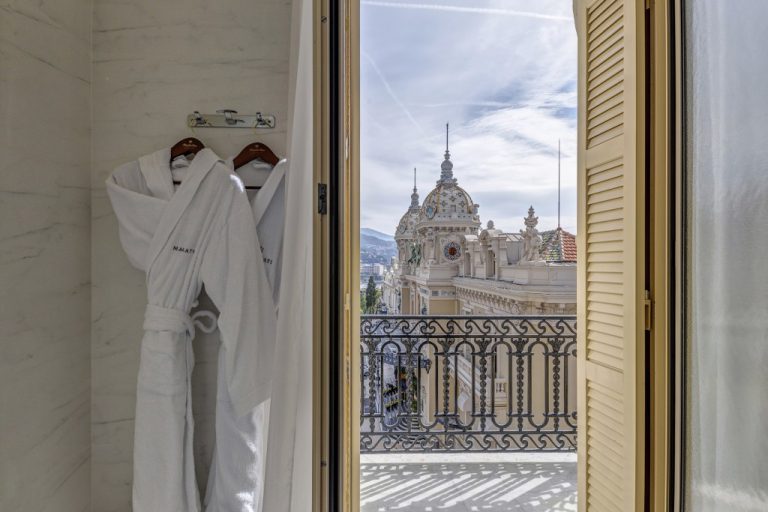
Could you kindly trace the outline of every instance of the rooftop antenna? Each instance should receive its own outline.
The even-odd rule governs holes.
[[[417,187],[416,180],[417,182],[417,175],[416,177],[417,172],[417,168],[415,166],[413,171],[414,177],[414,192],[416,191]]]
[[[561,142],[558,138],[558,198],[557,203],[558,221],[557,226],[558,224],[558,230],[561,229]]]
[[[446,123],[446,153],[448,153],[449,149],[449,123]]]

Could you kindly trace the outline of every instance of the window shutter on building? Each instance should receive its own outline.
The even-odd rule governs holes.
[[[632,0],[576,0],[575,8],[579,45],[578,269],[579,447],[578,453],[579,509],[590,512],[625,512],[643,509],[643,355],[644,185],[644,38],[644,2]]]

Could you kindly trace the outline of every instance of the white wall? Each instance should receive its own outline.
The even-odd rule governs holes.
[[[89,178],[90,172],[91,0],[30,1],[5,1],[0,3],[0,210],[0,509],[4,512],[34,511],[72,512],[89,510],[90,343],[90,251]]]
[[[277,154],[285,154],[288,93],[288,70],[291,0],[123,0],[94,0],[92,231],[92,319],[93,394],[92,401],[93,470],[92,475],[93,508],[95,512],[129,511],[130,507],[132,446],[136,375],[146,295],[143,275],[130,266],[118,241],[116,220],[102,186],[110,171],[119,164],[169,145],[192,133],[185,126],[186,115],[195,109],[208,114],[220,108],[234,108],[242,113],[263,112],[277,115],[278,129],[267,131],[220,129],[197,130],[194,134],[223,157],[238,152],[246,143],[259,140],[268,144]],[[194,378],[197,448],[202,470],[198,480],[204,480],[210,445],[216,340],[199,335],[195,342],[197,365]]]

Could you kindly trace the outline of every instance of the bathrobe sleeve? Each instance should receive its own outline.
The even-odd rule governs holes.
[[[274,348],[276,332],[276,315],[271,292],[266,275],[249,202],[245,193],[240,191],[234,194],[230,210],[221,229],[214,233],[202,263],[201,276],[207,292],[221,313],[218,322],[223,348],[220,357],[225,357],[224,366],[230,399],[237,414],[242,416],[270,397]]]

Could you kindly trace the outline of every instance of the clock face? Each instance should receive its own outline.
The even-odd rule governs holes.
[[[434,217],[435,213],[435,209],[433,205],[428,205],[425,212],[427,217],[430,219],[431,219]]]
[[[443,249],[444,255],[447,259],[453,261],[458,259],[461,255],[461,248],[459,244],[455,242],[451,241],[446,244]]]

